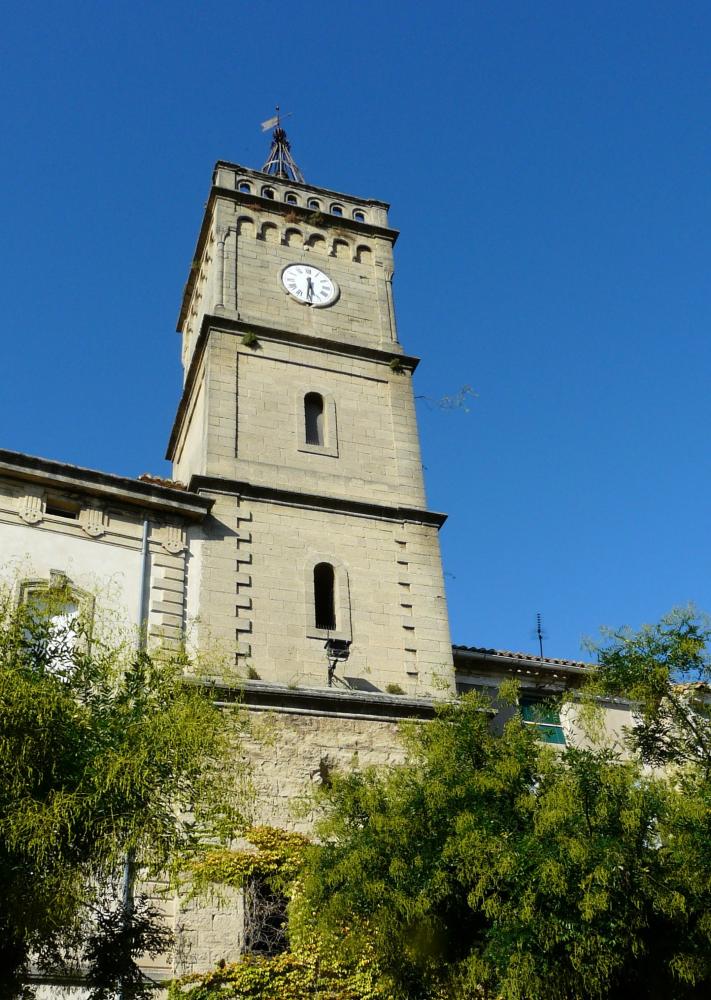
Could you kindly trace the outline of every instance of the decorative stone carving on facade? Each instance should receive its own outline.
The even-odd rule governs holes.
[[[186,550],[187,546],[185,532],[183,528],[179,525],[173,525],[169,524],[160,529],[159,542],[164,549],[171,554],[176,555]]]
[[[55,590],[65,590],[71,586],[71,582],[66,574],[63,570],[54,569],[50,569],[49,574],[50,578],[49,583],[49,588]]]
[[[42,496],[39,494],[28,493],[19,499],[18,511],[20,518],[28,524],[36,524],[43,520],[44,514],[44,506]]]
[[[99,508],[91,507],[87,507],[82,510],[79,520],[80,527],[91,537],[96,538],[101,536],[106,532],[107,524],[107,519],[104,511]]]

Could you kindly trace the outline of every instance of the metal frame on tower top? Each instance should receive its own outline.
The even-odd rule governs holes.
[[[304,177],[291,155],[290,146],[285,130],[281,126],[280,106],[276,106],[276,116],[262,123],[262,132],[273,128],[271,148],[267,160],[262,168],[262,172],[277,177],[298,182],[304,183]]]

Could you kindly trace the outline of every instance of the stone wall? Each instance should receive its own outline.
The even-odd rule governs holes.
[[[203,474],[380,503],[425,507],[425,495],[410,371],[393,372],[386,357],[375,359],[283,342],[274,337],[262,338],[254,349],[243,346],[240,333],[211,328],[205,355],[174,455],[176,477],[188,483],[193,475]],[[325,401],[325,443],[323,447],[304,444],[304,396],[311,391],[321,394]]]
[[[348,699],[344,695],[339,714],[301,714],[297,711],[250,712],[251,735],[247,743],[255,791],[252,821],[310,834],[319,811],[312,795],[319,784],[335,771],[374,765],[395,765],[403,760],[403,751],[398,734],[398,723],[395,718],[376,720],[349,715]],[[239,956],[243,938],[243,914],[241,894],[233,892],[220,906],[203,901],[182,909],[177,903],[171,920],[179,938],[173,963],[176,974],[212,968],[221,960],[233,961]]]
[[[327,661],[324,644],[329,635],[352,640],[349,658],[337,671],[359,689],[385,690],[387,684],[398,684],[410,695],[437,697],[453,689],[451,648],[436,526],[321,508],[316,504],[215,494],[213,515],[190,539],[188,616],[200,614],[194,634],[197,647],[237,653],[240,666],[251,666],[262,680],[302,686],[325,687],[327,676]],[[315,627],[312,584],[314,564],[324,561],[335,565],[337,581],[337,624],[334,633]]]

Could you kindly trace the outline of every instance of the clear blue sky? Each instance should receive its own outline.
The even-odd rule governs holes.
[[[392,223],[403,231],[397,250],[396,296],[401,337],[407,351],[422,357],[416,392],[434,400],[469,383],[479,394],[469,414],[419,406],[430,506],[450,513],[442,538],[454,642],[534,651],[535,612],[543,612],[549,655],[578,657],[581,635],[596,633],[599,625],[649,621],[688,599],[711,610],[709,391],[711,368],[710,126],[711,8],[708,3],[428,2],[272,3],[92,3],[82,1],[6,5],[0,38],[3,356],[0,445],[126,475],[169,472],[163,456],[181,382],[175,318],[216,158],[261,166],[268,146],[258,127],[277,102],[295,113],[288,127],[297,161],[310,182],[392,202]]]

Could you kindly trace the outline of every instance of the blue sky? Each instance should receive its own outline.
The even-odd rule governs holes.
[[[258,128],[277,103],[295,113],[288,126],[295,156],[309,182],[391,202],[391,222],[403,231],[397,249],[396,297],[400,336],[407,351],[423,357],[416,384],[430,506],[450,513],[442,538],[454,642],[534,651],[535,613],[543,613],[549,655],[579,657],[581,638],[604,624],[640,624],[689,599],[711,611],[708,527],[710,331],[711,9],[707,3],[351,2],[320,4],[157,2],[112,4],[81,1],[8,6],[0,38],[3,355],[0,445],[128,475],[170,470],[163,458],[181,381],[176,316],[215,159],[261,166],[269,144]],[[478,393],[469,413],[442,410],[429,403],[468,384]]]

